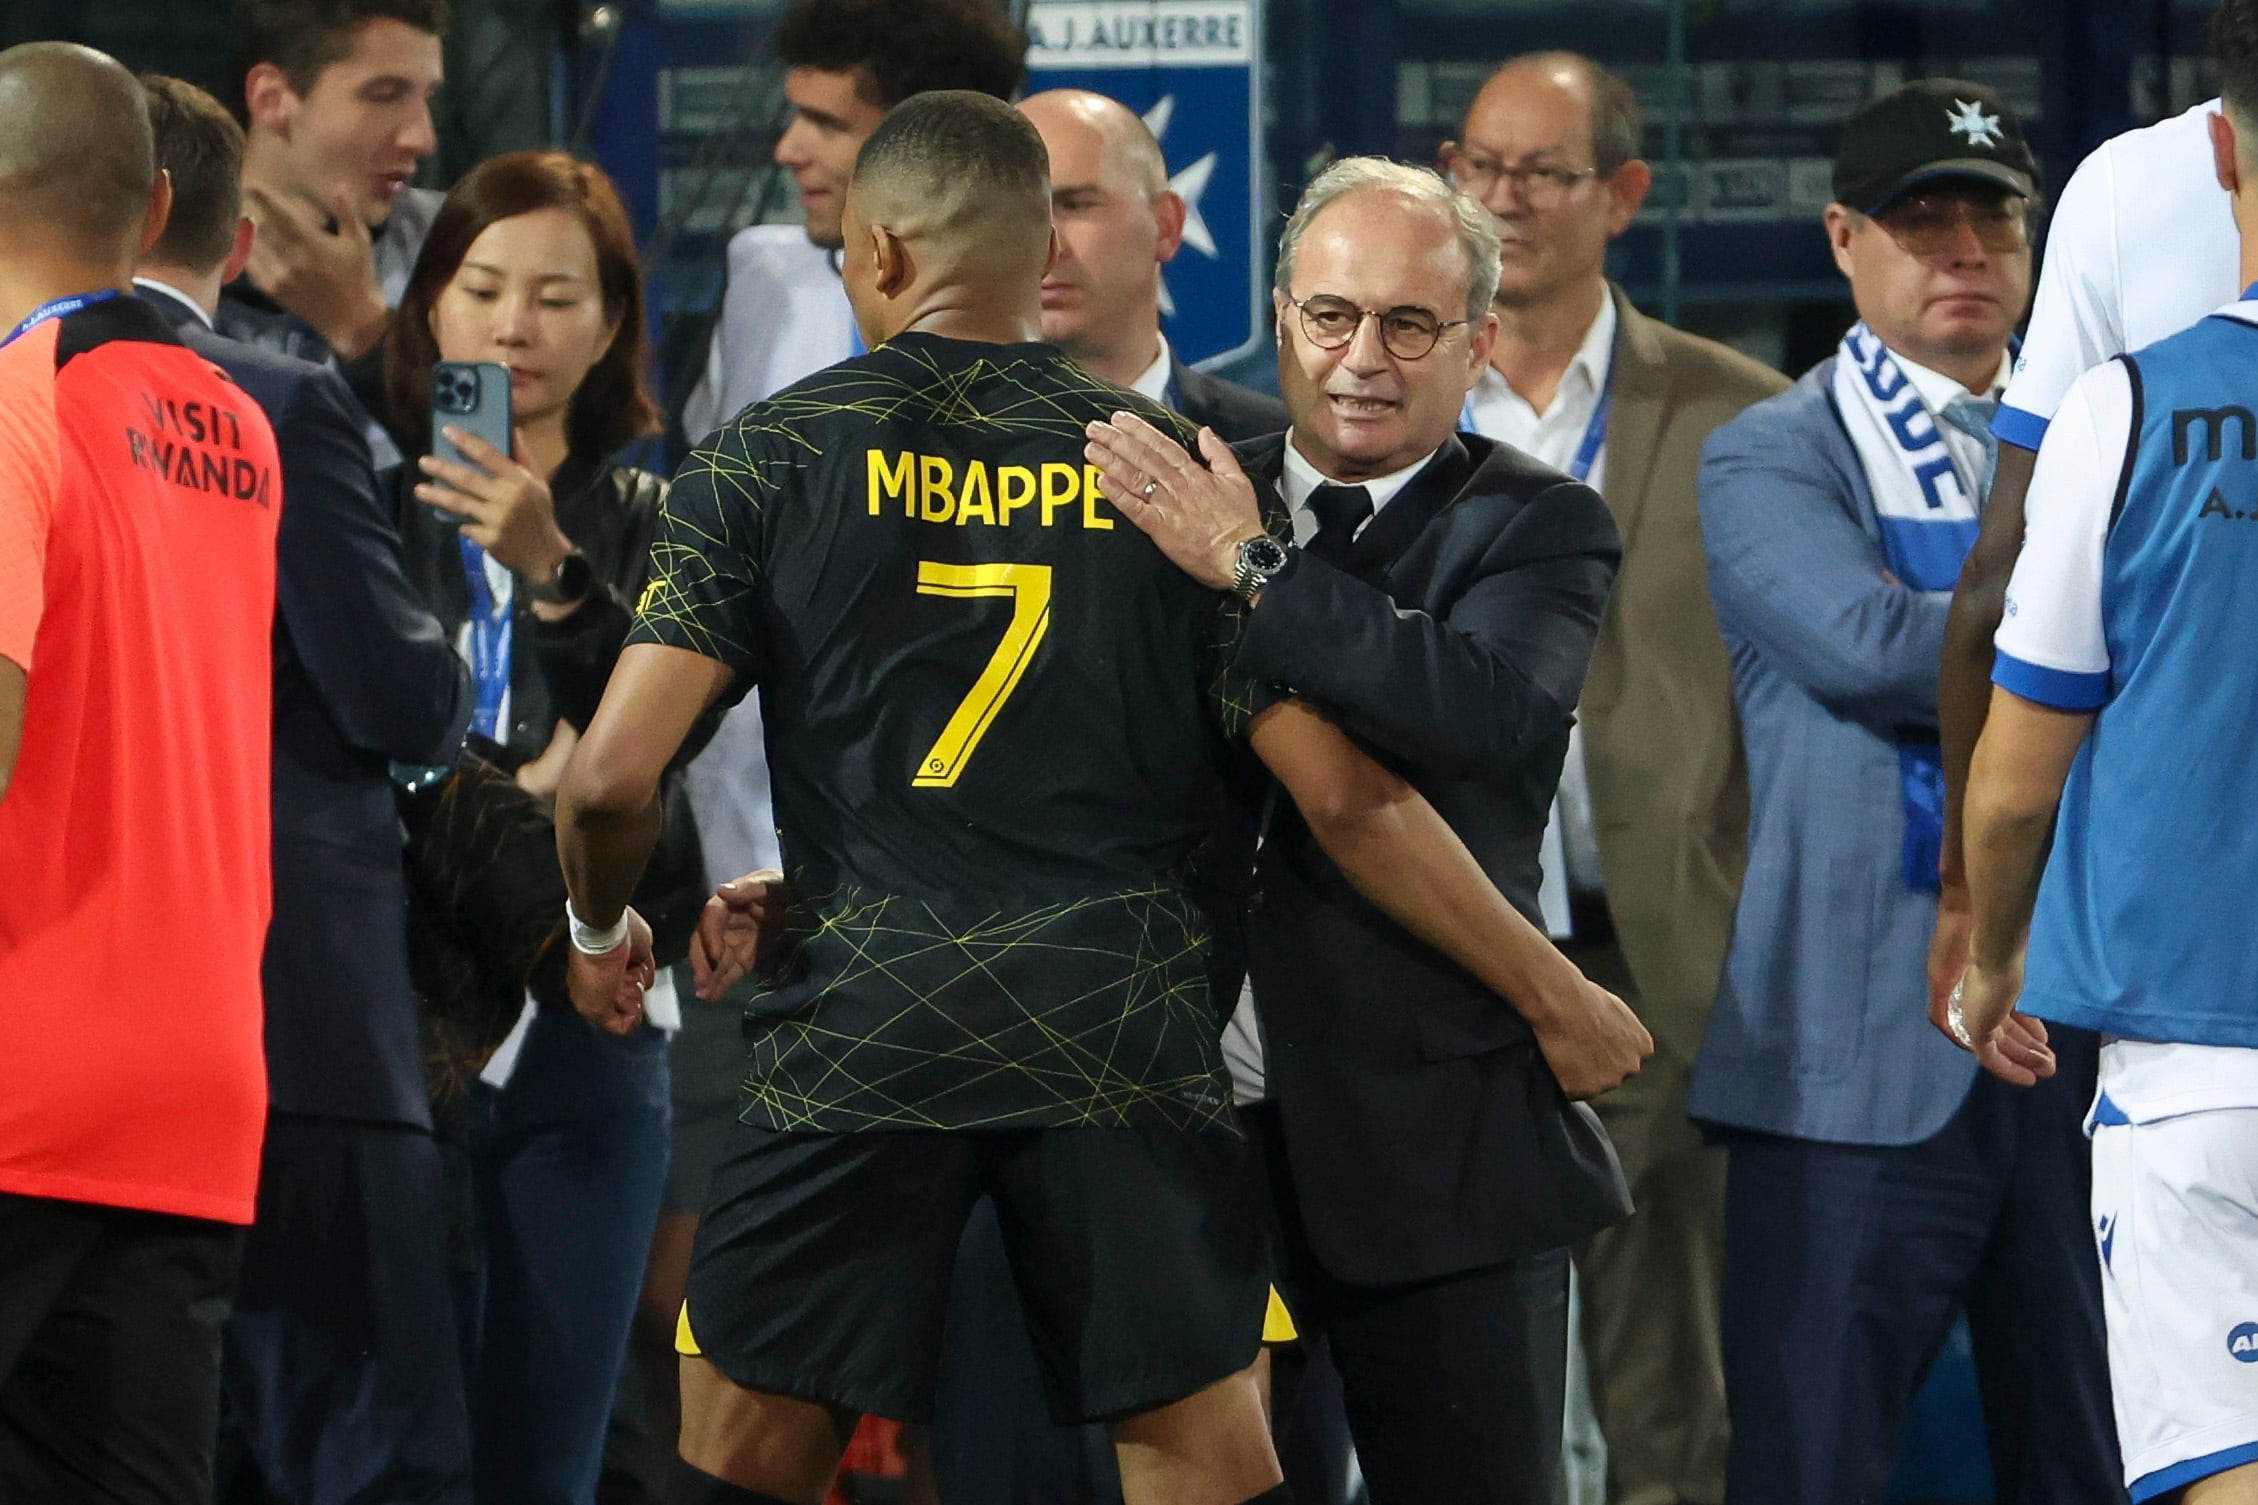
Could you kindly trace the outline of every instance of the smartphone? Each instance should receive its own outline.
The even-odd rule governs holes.
[[[506,456],[513,451],[510,369],[500,363],[440,361],[434,365],[430,382],[431,428],[431,452],[441,459],[479,470],[484,469],[445,438],[442,430],[450,425],[477,435]]]

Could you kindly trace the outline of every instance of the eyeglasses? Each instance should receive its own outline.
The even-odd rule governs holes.
[[[1454,185],[1474,198],[1486,200],[1500,180],[1510,180],[1517,196],[1540,213],[1559,207],[1581,182],[1601,176],[1596,168],[1573,169],[1555,164],[1538,164],[1509,167],[1492,157],[1458,147],[1446,148],[1447,172]]]
[[[2026,251],[2031,243],[2028,201],[2010,194],[1972,196],[1965,193],[1913,193],[1896,200],[1872,218],[1899,246],[1913,256],[1925,258],[1949,254],[1960,244],[1960,227],[1969,226],[1982,250],[1996,255]]]
[[[1419,360],[1431,352],[1446,331],[1471,322],[1466,319],[1443,321],[1427,310],[1416,306],[1401,306],[1382,311],[1363,308],[1344,297],[1318,294],[1307,299],[1286,299],[1298,310],[1301,330],[1312,346],[1328,350],[1341,348],[1352,342],[1367,317],[1377,321],[1382,345],[1393,355],[1402,360]]]

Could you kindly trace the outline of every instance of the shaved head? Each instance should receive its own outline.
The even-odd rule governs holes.
[[[1020,110],[1034,123],[1052,152],[1054,189],[1065,183],[1057,159],[1070,154],[1058,149],[1078,136],[1099,147],[1107,173],[1155,198],[1168,190],[1168,177],[1161,148],[1141,116],[1112,98],[1084,89],[1058,89],[1039,93],[1021,101]]]
[[[152,133],[143,88],[125,68],[101,52],[68,43],[39,42],[0,51],[0,238],[17,247],[33,246],[86,261],[131,260],[140,247],[156,174]]]
[[[1009,105],[981,92],[950,90],[915,95],[884,118],[862,147],[848,194],[848,211],[867,226],[882,226],[938,264],[966,266],[975,258],[1010,276],[1043,263],[1049,243],[1049,187],[1044,147],[1032,126]]]
[[[1177,254],[1186,220],[1183,200],[1170,190],[1161,148],[1141,116],[1118,101],[1087,89],[1059,89],[1031,96],[1019,107],[1040,134],[1049,159],[1057,259],[1042,284],[1043,335],[1092,372],[1123,385],[1135,384],[1160,357],[1160,268]]]

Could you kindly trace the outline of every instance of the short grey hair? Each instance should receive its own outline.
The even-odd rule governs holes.
[[[1371,192],[1386,193],[1441,210],[1469,267],[1466,319],[1478,322],[1492,302],[1500,278],[1502,253],[1498,232],[1489,210],[1455,189],[1435,171],[1374,156],[1356,156],[1335,161],[1307,185],[1281,236],[1274,280],[1278,292],[1289,296],[1298,249],[1309,225],[1328,207],[1355,194]]]

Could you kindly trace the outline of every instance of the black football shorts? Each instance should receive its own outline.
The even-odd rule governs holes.
[[[826,1134],[782,1133],[738,1123],[714,1177],[696,1245],[678,1344],[744,1387],[912,1422],[930,1420],[956,1249],[975,1199],[991,1196],[1054,1420],[1063,1425],[1133,1415],[1188,1396],[1252,1363],[1262,1337],[1269,1275],[1264,1194],[1252,1146],[1225,1134],[1156,1129],[1076,1128]]]

